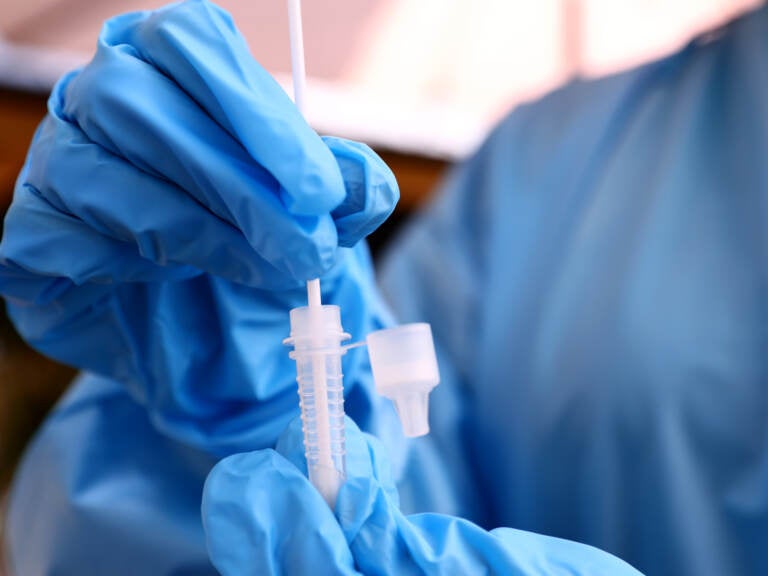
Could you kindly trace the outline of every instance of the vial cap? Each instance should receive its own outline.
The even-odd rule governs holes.
[[[367,343],[375,385],[378,393],[394,401],[405,435],[410,437],[423,435],[429,432],[428,415],[428,394],[439,382],[439,374],[430,324],[414,323],[377,331],[367,335]]]

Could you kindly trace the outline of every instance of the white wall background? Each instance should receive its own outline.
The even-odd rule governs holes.
[[[307,70],[313,80],[308,95],[309,117],[319,129],[401,148],[448,156],[462,155],[472,148],[493,122],[515,104],[557,86],[573,74],[598,75],[628,67],[676,50],[692,37],[760,4],[757,0],[303,0]],[[58,73],[90,57],[101,22],[115,13],[162,6],[163,0],[0,0],[0,82],[49,87]],[[285,0],[220,0],[220,4],[232,13],[257,59],[284,81],[290,71]]]

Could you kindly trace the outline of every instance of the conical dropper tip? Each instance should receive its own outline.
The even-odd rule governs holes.
[[[429,390],[416,392],[396,394],[393,398],[396,410],[400,419],[404,435],[407,437],[419,437],[428,434],[430,429],[429,425],[428,416]]]

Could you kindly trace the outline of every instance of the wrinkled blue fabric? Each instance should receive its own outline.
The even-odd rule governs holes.
[[[452,478],[455,498],[447,509],[488,527],[507,526],[587,543],[613,553],[649,575],[700,576],[768,574],[768,222],[768,8],[763,7],[658,62],[603,79],[574,82],[535,102],[520,107],[500,124],[473,158],[454,170],[441,195],[416,220],[392,250],[380,273],[383,289],[402,320],[431,322],[444,381],[432,394],[432,449],[420,445],[423,475]],[[425,480],[411,500],[418,503],[430,499],[429,480]]]
[[[344,327],[354,335],[384,321],[385,312],[371,294],[370,263],[365,247],[350,248],[386,218],[399,198],[396,182],[385,164],[365,145],[333,138],[321,139],[310,129],[285,93],[255,61],[226,13],[210,3],[195,0],[156,11],[123,15],[105,23],[92,63],[60,80],[49,99],[49,114],[38,130],[5,221],[0,253],[0,290],[8,302],[8,313],[25,339],[38,350],[65,363],[120,381],[148,410],[153,423],[165,434],[220,455],[273,442],[295,412],[294,369],[280,341],[289,331],[286,311],[307,301],[302,282],[323,274],[326,303],[344,302]]]
[[[211,560],[222,576],[238,576],[245,573],[272,574],[312,574],[321,569],[323,574],[408,575],[502,574],[515,575],[549,574],[630,576],[640,574],[621,560],[591,547],[550,537],[504,528],[488,532],[465,520],[441,514],[404,515],[399,509],[399,500],[384,448],[375,438],[361,432],[351,421],[347,420],[347,480],[340,490],[334,513],[307,480],[301,421],[296,418],[279,439],[275,449],[235,455],[222,460],[213,468],[205,484],[202,510]]]
[[[79,378],[57,407],[28,448],[25,458],[17,472],[7,513],[4,540],[8,573],[14,576],[68,575],[119,576],[160,575],[206,576],[215,574],[206,551],[204,534],[200,520],[200,506],[203,482],[216,459],[205,451],[180,443],[162,433],[149,421],[147,411],[129,397],[122,385],[112,380],[90,376]]]
[[[73,94],[110,101],[79,110],[67,91],[89,68],[60,82],[22,174],[0,248],[0,290],[21,333],[43,352],[91,371],[77,382],[34,440],[18,472],[9,505],[6,548],[16,574],[214,574],[211,560],[225,572],[250,553],[269,559],[267,548],[211,546],[219,530],[239,540],[255,536],[278,509],[292,511],[285,521],[304,522],[296,508],[248,508],[265,497],[249,479],[284,475],[284,505],[306,504],[307,513],[335,536],[306,532],[316,550],[345,570],[377,573],[369,562],[387,561],[404,570],[436,549],[467,551],[459,560],[471,563],[503,539],[511,556],[531,565],[560,557],[562,573],[579,573],[584,547],[518,530],[583,542],[613,553],[649,575],[768,574],[768,402],[768,323],[768,168],[763,153],[768,147],[768,9],[759,9],[665,59],[609,78],[575,82],[510,114],[474,156],[455,170],[437,199],[410,225],[381,268],[381,285],[401,321],[430,321],[441,363],[442,384],[432,393],[431,436],[403,446],[390,407],[374,399],[364,355],[351,350],[344,366],[348,414],[365,430],[379,435],[390,454],[402,512],[380,473],[353,475],[332,518],[298,473],[271,451],[225,459],[210,480],[205,533],[199,517],[204,480],[220,455],[270,448],[297,412],[292,366],[278,341],[288,333],[286,311],[304,298],[299,290],[283,289],[329,266],[325,298],[342,306],[343,321],[357,339],[389,320],[370,280],[370,263],[362,246],[342,251],[387,213],[359,200],[382,198],[365,178],[388,178],[367,150],[342,156],[330,139],[323,148],[300,127],[280,131],[278,118],[294,113],[280,107],[271,124],[259,103],[285,101],[277,91],[243,109],[228,99],[263,94],[253,83],[183,92],[207,113],[191,122],[186,102],[172,118],[149,86],[162,90],[248,60],[226,53],[240,40],[215,41],[219,34],[235,34],[229,23],[214,35],[207,24],[190,35],[187,26],[224,17],[208,3],[194,2],[108,24],[104,34],[130,29],[119,42],[101,41],[94,71]],[[339,166],[343,190],[327,205],[273,165],[256,134],[264,120],[274,134],[305,134],[299,157],[332,160]],[[278,215],[268,212],[282,246],[317,245],[307,255],[285,262],[295,251],[276,249],[238,198],[223,194],[239,181],[281,197]],[[152,219],[174,201],[144,197],[144,178],[155,178],[166,191],[180,189],[224,223],[202,222],[193,214],[140,229],[131,202]],[[135,81],[102,86],[99,78],[128,56],[139,60]],[[146,56],[155,29],[158,43],[184,37],[174,50]],[[112,185],[113,172],[140,178],[126,190]],[[390,556],[366,553],[371,533]],[[88,160],[93,152],[109,151],[110,167]],[[99,147],[93,150],[66,127],[71,124]],[[228,482],[239,498],[214,489],[215,481]],[[226,226],[240,230],[246,244],[236,242]],[[255,113],[243,126],[229,116]],[[439,522],[413,512],[441,512]]]

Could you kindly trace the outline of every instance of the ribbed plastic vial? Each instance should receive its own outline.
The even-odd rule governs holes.
[[[345,445],[343,379],[341,367],[341,358],[345,351],[341,343],[351,337],[342,330],[339,307],[334,305],[297,307],[290,312],[291,334],[283,343],[294,346],[289,356],[296,361],[305,450],[310,481],[333,509],[338,491],[345,478]]]

